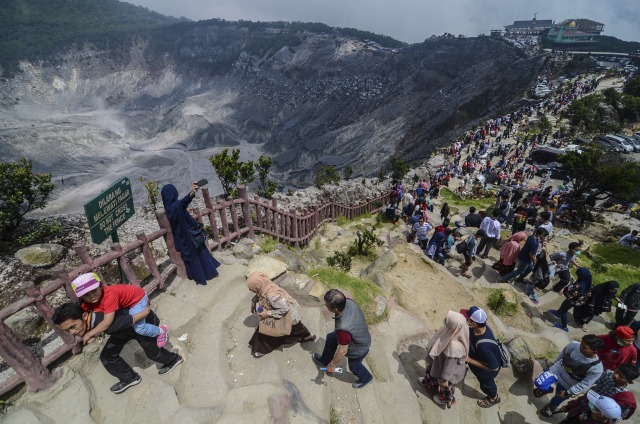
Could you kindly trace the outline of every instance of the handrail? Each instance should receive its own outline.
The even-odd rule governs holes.
[[[85,246],[79,245],[73,247],[83,264],[69,271],[61,270],[56,279],[40,289],[32,282],[26,282],[21,285],[26,295],[0,310],[0,356],[17,373],[0,384],[0,396],[25,382],[30,392],[45,390],[52,386],[59,377],[58,373],[53,373],[46,367],[71,350],[76,354],[81,350],[79,338],[74,337],[55,326],[52,321],[53,309],[47,301],[46,297],[63,288],[70,300],[78,301],[71,287],[72,280],[82,273],[95,272],[102,276],[101,268],[116,260],[130,283],[140,287],[140,282],[130,266],[127,254],[140,249],[152,278],[143,288],[149,293],[165,287],[165,282],[175,271],[181,278],[186,278],[186,269],[180,253],[176,250],[170,224],[165,212],[161,210],[155,213],[160,229],[148,234],[138,233],[135,241],[125,244],[113,243],[109,252],[92,259]],[[306,245],[324,222],[334,221],[341,215],[351,219],[375,209],[376,202],[386,203],[389,195],[383,195],[351,206],[332,201],[317,205],[310,210],[300,211],[293,209],[285,210],[278,207],[276,198],[269,202],[257,196],[249,198],[246,187],[238,186],[238,198],[212,202],[208,189],[202,187],[205,209],[193,209],[194,218],[200,222],[206,217],[212,238],[205,244],[210,251],[225,247],[245,235],[252,238],[257,234],[271,235],[279,241],[298,247]],[[62,346],[42,358],[37,358],[3,321],[32,304],[64,342]],[[150,243],[163,237],[172,263],[161,272],[152,254]]]

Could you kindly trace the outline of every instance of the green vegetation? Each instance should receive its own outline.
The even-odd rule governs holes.
[[[640,252],[633,249],[620,246],[616,243],[610,244],[596,244],[590,247],[587,252],[579,257],[580,264],[590,270],[593,276],[593,284],[599,284],[608,281],[614,280],[620,282],[620,291],[629,285],[640,281]]]
[[[278,240],[270,235],[263,234],[259,236],[258,244],[260,245],[261,253],[263,254],[267,254],[275,250],[275,246],[278,244]]]
[[[390,160],[392,171],[392,179],[397,181],[402,180],[409,170],[409,165],[400,158],[394,156],[390,158]]]
[[[351,166],[346,166],[343,170],[343,176],[345,180],[346,180],[350,179],[353,173],[353,168],[352,170]]]
[[[277,187],[277,182],[272,180],[268,180],[268,174],[273,162],[272,158],[267,156],[261,155],[255,165],[258,175],[259,185],[255,192],[262,197],[270,199],[276,191]]]
[[[62,231],[62,225],[58,223],[54,222],[51,223],[43,222],[37,226],[36,230],[28,231],[27,233],[16,238],[16,242],[18,246],[28,246],[44,240]],[[9,245],[4,247],[10,247]]]
[[[350,276],[347,274],[331,268],[319,268],[308,271],[308,275],[312,278],[320,282],[327,288],[341,288],[349,292],[362,309],[366,319],[369,324],[373,324],[382,320],[385,316],[376,317],[374,312],[375,308],[375,297],[380,294],[380,290],[374,283],[358,278]]]
[[[148,196],[148,201],[149,205],[153,207],[154,210],[156,210],[157,204],[158,196],[160,192],[160,182],[156,180],[147,180],[141,176],[139,179],[140,182],[143,183],[145,189],[146,189]]]
[[[476,207],[477,210],[485,210],[489,207],[493,205],[496,201],[492,198],[488,197],[477,199],[462,199],[456,194],[446,187],[442,187],[439,194],[442,199],[449,204],[450,207],[455,206],[459,207],[464,207],[468,208],[472,206]]]
[[[343,215],[339,215],[336,220],[336,225],[341,226],[343,226],[349,223],[350,222],[348,218],[345,218],[347,217]]]
[[[329,165],[327,166],[322,166],[317,169],[315,178],[314,182],[316,187],[320,189],[326,184],[331,184],[336,185],[340,182],[340,177],[337,171],[334,166]]]
[[[507,315],[512,316],[516,314],[518,310],[518,303],[508,303],[504,295],[503,290],[496,289],[491,291],[488,298],[488,306],[496,315],[501,316]]]
[[[335,269],[339,269],[345,272],[349,272],[351,270],[352,262],[352,257],[347,253],[342,252],[338,251],[334,251],[334,255],[326,258],[326,260],[328,265]]]
[[[373,231],[373,227],[371,230],[365,228],[356,232],[357,238],[349,248],[348,253],[352,256],[368,256],[373,252],[372,249],[375,246],[382,246],[383,241],[377,237]]]
[[[225,196],[237,196],[238,192],[237,186],[240,182],[242,173],[242,180],[246,181],[250,173],[253,177],[253,161],[245,162],[240,162],[240,149],[234,149],[229,156],[229,149],[225,147],[221,152],[209,157],[209,161],[213,167],[224,191]]]
[[[32,161],[23,158],[17,161],[9,162],[0,162],[0,240],[10,240],[14,232],[22,221],[25,214],[32,210],[44,208],[54,187],[51,174],[40,174],[32,172]]]

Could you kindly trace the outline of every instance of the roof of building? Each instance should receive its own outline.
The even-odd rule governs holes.
[[[506,26],[506,28],[539,28],[541,29],[550,27],[554,24],[552,20],[539,20],[535,19],[537,20],[532,20],[514,21],[514,24]]]
[[[580,28],[587,28],[597,26],[604,26],[604,24],[592,20],[586,19],[568,19],[563,21],[558,25],[569,26],[574,26]]]

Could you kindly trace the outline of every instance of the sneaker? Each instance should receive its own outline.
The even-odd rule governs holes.
[[[180,355],[176,355],[176,358],[168,364],[165,365],[158,370],[158,374],[162,375],[166,374],[170,372],[177,366],[182,363],[183,363],[183,359]]]
[[[555,412],[556,408],[550,404],[547,404],[541,411],[540,409],[540,414],[545,417],[552,417],[554,412]]]
[[[557,322],[554,322],[554,327],[558,328],[566,332],[568,332],[569,331],[567,327],[564,327],[561,323]]]
[[[530,300],[536,305],[539,305],[540,303],[540,301],[536,298],[532,297],[534,296],[529,296]]]
[[[359,380],[355,381],[357,382],[352,383],[352,387],[356,389],[359,389],[364,387],[372,381],[373,380],[366,381],[368,382],[363,382]]]
[[[553,309],[548,309],[547,312],[551,315],[558,319],[560,319],[561,318],[557,310]]]
[[[110,389],[111,393],[117,394],[121,393],[125,391],[129,388],[138,384],[141,382],[141,376],[137,374],[136,375],[131,381],[127,382],[123,382],[121,381],[113,385]]]
[[[321,361],[321,356],[316,353],[313,353],[312,356],[312,360],[318,365],[322,367],[323,367],[327,366]]]
[[[165,325],[160,325],[160,328],[162,332],[157,336],[157,346],[158,348],[162,348],[166,343],[168,339],[168,327]]]

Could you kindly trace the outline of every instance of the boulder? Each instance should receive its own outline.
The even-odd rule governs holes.
[[[251,244],[248,244],[240,242],[233,246],[232,250],[235,257],[241,259],[249,259],[253,258],[254,254],[253,248]]]
[[[288,265],[289,269],[295,272],[306,272],[306,267],[300,256],[297,252],[290,249],[283,244],[278,243],[275,247],[275,250],[268,255],[283,262]]]
[[[388,271],[396,264],[398,259],[397,256],[393,250],[388,250],[374,261],[366,268],[359,275],[364,278],[372,279],[373,276],[377,274],[382,274]]]
[[[378,317],[382,316],[385,312],[387,307],[387,300],[384,296],[378,295],[374,300],[376,305],[375,309],[374,314]]]
[[[38,313],[34,307],[28,307],[17,312],[5,320],[5,324],[15,333],[17,337],[23,340],[34,337],[38,337],[41,331],[41,327],[45,319],[40,315]]]
[[[265,274],[272,280],[273,280],[286,272],[288,268],[286,264],[276,259],[271,258],[266,256],[260,256],[255,258],[249,263],[248,268],[245,274],[245,278],[253,272],[259,271]]]
[[[516,337],[508,342],[507,345],[511,358],[511,364],[515,372],[523,374],[529,373],[530,374],[533,368],[533,358],[530,350],[526,342],[521,337]]]
[[[376,273],[368,277],[366,278],[368,278],[379,287],[385,293],[391,293],[392,289],[392,285],[390,281],[384,276],[385,275],[380,273]]]
[[[315,281],[312,280],[310,284],[307,285],[307,288],[309,288],[309,293],[308,291],[309,296],[310,296],[323,303],[324,295],[327,291],[327,290],[322,283]]]
[[[65,247],[57,244],[47,243],[42,244],[37,244],[18,250],[15,254],[16,259],[20,260],[23,264],[34,267],[50,267],[58,263],[63,257],[66,251]]]

